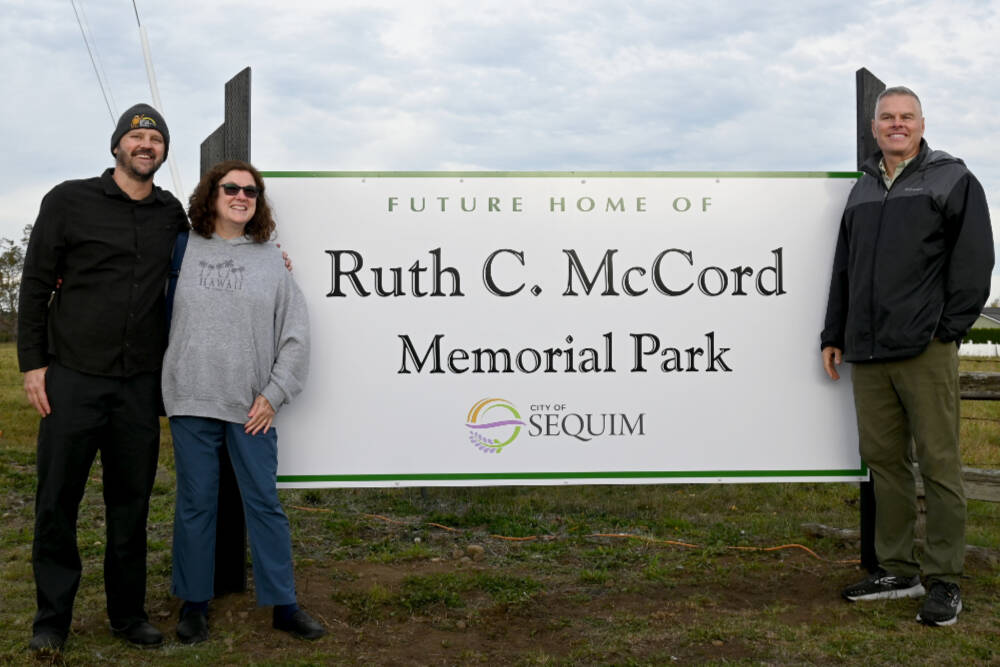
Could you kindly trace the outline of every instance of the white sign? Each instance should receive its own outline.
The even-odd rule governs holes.
[[[854,481],[867,477],[858,453],[849,374],[834,384],[822,372],[819,342],[839,219],[855,174],[797,173],[272,173],[264,175],[278,224],[278,239],[295,261],[294,274],[309,303],[313,347],[310,377],[303,395],[279,412],[279,483],[287,487],[793,481]]]

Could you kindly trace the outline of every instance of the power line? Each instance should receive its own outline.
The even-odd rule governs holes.
[[[113,120],[118,115],[117,106],[109,79],[103,66],[103,59],[100,53],[98,44],[96,39],[93,39],[93,35],[86,12],[83,0],[76,0],[79,2],[80,12],[87,31],[92,37],[94,53],[96,57],[97,64],[106,87],[107,93],[111,103],[112,116]]]
[[[110,102],[99,70],[83,23],[81,19],[74,0],[70,0],[77,21],[79,26],[96,76],[107,108],[113,125],[117,122]]]
[[[161,102],[150,50],[148,38],[145,29],[140,20],[135,0],[131,0],[137,21],[147,74],[154,107],[162,114],[164,110]],[[174,185],[175,195],[183,201],[187,199],[182,185],[179,172],[173,154],[168,154],[167,163]]]

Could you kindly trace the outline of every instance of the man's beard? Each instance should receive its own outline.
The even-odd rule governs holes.
[[[142,182],[147,182],[151,180],[156,172],[163,163],[163,161],[154,164],[153,168],[148,173],[137,170],[134,165],[134,156],[125,157],[123,150],[119,149],[116,154],[116,164],[131,177]]]

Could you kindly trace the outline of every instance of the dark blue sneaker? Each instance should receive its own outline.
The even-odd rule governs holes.
[[[930,585],[930,590],[916,618],[917,621],[929,626],[950,626],[957,622],[958,615],[962,610],[962,605],[959,586],[956,584],[935,580]]]

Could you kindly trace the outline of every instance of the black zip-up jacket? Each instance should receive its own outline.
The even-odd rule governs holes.
[[[862,176],[851,191],[842,219],[834,261],[821,347],[833,346],[842,349],[846,362],[907,358],[920,354],[932,339],[959,341],[976,321],[989,295],[994,255],[992,232],[984,188],[960,160],[940,151],[932,151],[922,139],[920,151],[887,191],[878,166],[882,153],[877,153],[862,166]]]
[[[188,227],[182,207],[174,195],[155,186],[151,195],[140,201],[133,200],[115,184],[110,168],[99,177],[65,182],[52,189],[44,198],[26,252],[19,297],[18,350],[20,369],[26,371],[47,366],[52,359],[74,370],[100,376],[123,377],[160,370],[167,334],[164,293],[171,253],[178,232]],[[56,291],[56,282],[61,278],[63,283]]]

